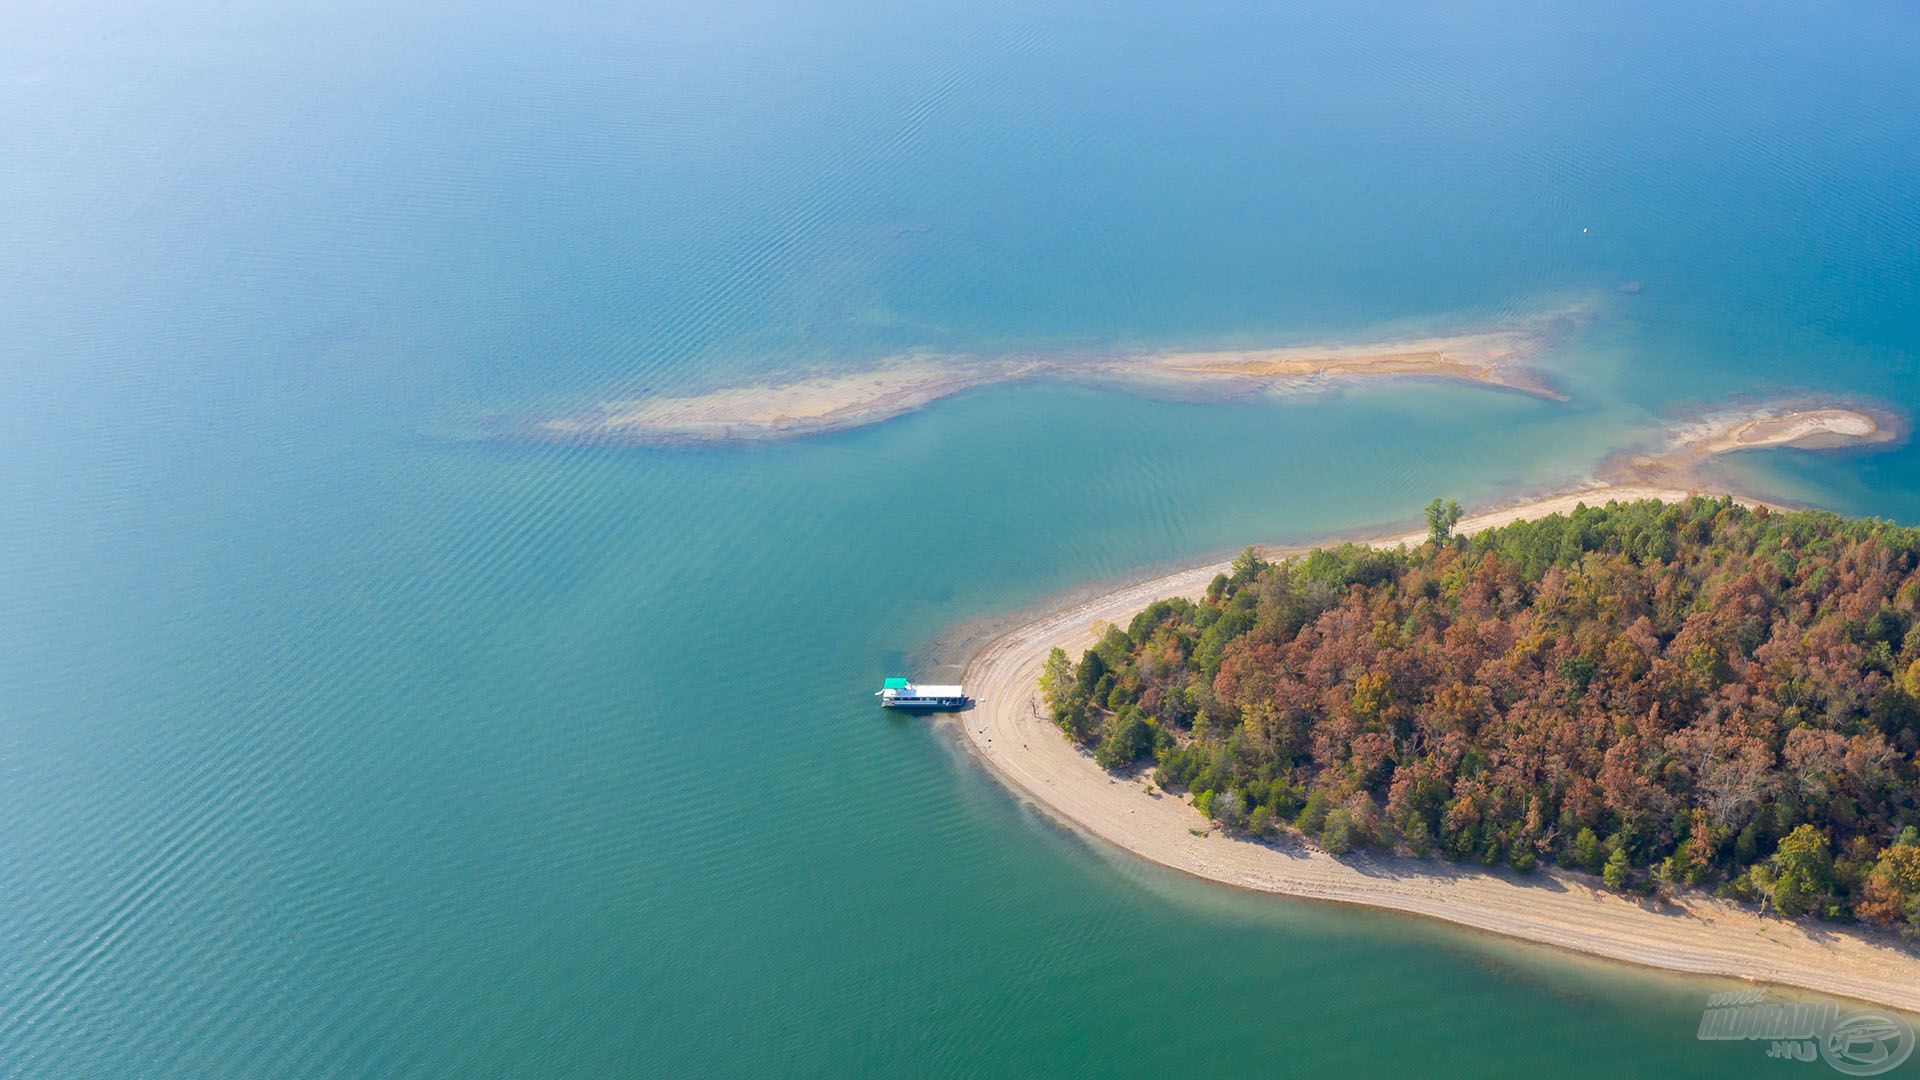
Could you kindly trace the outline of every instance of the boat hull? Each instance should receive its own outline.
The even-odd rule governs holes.
[[[881,701],[881,707],[906,711],[933,711],[963,708],[967,701],[965,697],[952,698],[912,699],[905,700],[891,699]]]

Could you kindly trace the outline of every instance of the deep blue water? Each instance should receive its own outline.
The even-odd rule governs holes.
[[[1387,916],[1241,896],[1115,857],[1036,819],[929,726],[877,718],[866,691],[962,620],[992,616],[1075,585],[1268,540],[1306,539],[1409,518],[1434,494],[1473,500],[1564,481],[1676,412],[1745,392],[1859,394],[1913,413],[1920,342],[1920,20],[1908,5],[1644,4],[1555,13],[1515,4],[1364,6],[705,5],[695,12],[484,5],[239,5],[24,4],[0,45],[0,739],[0,1075],[99,1076],[1316,1073],[1750,1075],[1761,1051],[1694,1041],[1702,997],[1718,985],[1589,963]],[[1284,342],[1515,319],[1572,297],[1600,299],[1597,319],[1546,359],[1569,402],[1426,384],[1204,405],[1052,383],[974,391],[881,426],[782,445],[694,450],[548,448],[450,437],[479,419],[895,354]],[[1868,454],[1749,453],[1729,466],[1746,486],[1814,504],[1920,523],[1920,449]]]

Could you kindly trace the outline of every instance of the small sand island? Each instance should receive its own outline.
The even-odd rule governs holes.
[[[862,426],[897,417],[966,389],[1043,378],[1111,384],[1151,393],[1199,396],[1229,396],[1343,380],[1426,378],[1460,381],[1550,398],[1561,397],[1532,365],[1545,349],[1588,317],[1583,309],[1569,308],[1506,327],[1446,335],[1381,339],[1368,342],[1240,349],[985,357],[905,356],[859,371],[777,378],[755,385],[724,387],[698,394],[650,396],[603,402],[571,415],[538,419],[506,429],[511,436],[545,440],[656,444],[704,443],[792,438]]]
[[[1697,445],[1699,453],[1710,454],[1773,446],[1791,446],[1806,449],[1825,449],[1870,442],[1886,441],[1890,436],[1872,416],[1840,407],[1759,413],[1728,424],[1708,424],[1702,436],[1680,440],[1686,445]]]
[[[1920,535],[1890,525],[1846,532],[1832,515],[1793,515],[1746,498],[1697,499],[1690,471],[1715,455],[1759,446],[1853,446],[1892,437],[1886,422],[1856,408],[1767,406],[1726,412],[1670,434],[1666,448],[1591,486],[1469,516],[1436,505],[1428,530],[1376,537],[1299,562],[1296,548],[1183,570],[1059,607],[995,638],[972,657],[964,681],[978,704],[958,717],[968,744],[1003,781],[1066,822],[1125,850],[1192,875],[1249,889],[1409,912],[1512,937],[1647,966],[1784,985],[1920,1011],[1920,952],[1893,931],[1819,921],[1835,912],[1880,925],[1910,926],[1920,914],[1920,847],[1900,793],[1911,780],[1919,718],[1899,711],[1920,700],[1920,571],[1910,566]],[[1765,689],[1798,663],[1854,681],[1861,700],[1798,698]],[[1835,658],[1828,650],[1864,648],[1835,633],[1894,642],[1884,661]],[[1863,631],[1834,608],[1842,588],[1849,603],[1888,612]],[[1609,505],[1583,518],[1595,537],[1566,553],[1573,509]],[[1859,551],[1881,578],[1822,569]],[[1792,626],[1747,618],[1769,602]],[[1232,619],[1237,642],[1200,632]],[[1687,581],[1664,602],[1655,580]],[[1903,553],[1889,566],[1862,546]],[[1115,661],[1071,660],[1096,647]],[[1635,482],[1634,471],[1672,482]]]
[[[1748,407],[1717,410],[1670,428],[1654,448],[1618,455],[1603,464],[1599,474],[1606,481],[1647,485],[1693,488],[1712,485],[1711,466],[1714,458],[1739,451],[1773,448],[1824,450],[1873,447],[1900,439],[1905,426],[1892,415],[1873,405],[1782,402]]]

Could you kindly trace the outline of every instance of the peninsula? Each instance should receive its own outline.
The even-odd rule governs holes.
[[[1811,921],[1823,914],[1899,926],[1920,910],[1920,851],[1898,777],[1914,768],[1912,717],[1869,713],[1877,694],[1889,709],[1920,693],[1909,631],[1920,577],[1857,579],[1920,559],[1920,533],[1819,515],[1786,515],[1749,498],[1694,499],[1695,488],[1636,483],[1617,474],[1586,488],[1460,519],[1442,509],[1429,531],[1387,536],[1279,569],[1256,557],[1187,569],[1054,610],[996,638],[970,661],[965,679],[978,705],[958,718],[968,743],[999,777],[1061,819],[1128,851],[1199,877],[1260,891],[1398,910],[1644,966],[1782,984],[1920,1011],[1920,954],[1892,932]],[[1887,656],[1856,672],[1861,698],[1783,720],[1744,693],[1761,662],[1744,653],[1768,617],[1714,594],[1737,627],[1724,642],[1671,608],[1656,613],[1695,636],[1669,658],[1673,629],[1629,607],[1653,599],[1663,559],[1696,588],[1712,545],[1755,566],[1761,535],[1785,554],[1766,556],[1771,590],[1842,588],[1817,559],[1858,556],[1848,596],[1883,595],[1862,630],[1814,603],[1792,615],[1809,634],[1877,635]],[[1843,446],[1890,436],[1878,418],[1857,409],[1768,407],[1729,413],[1685,430],[1639,464],[1671,479],[1718,453],[1771,445]],[[1492,531],[1611,502],[1575,516],[1596,530],[1633,529],[1646,546],[1635,555],[1583,547],[1528,569],[1516,552],[1575,529]],[[1398,667],[1393,649],[1447,664],[1439,641],[1484,659],[1439,709],[1416,689],[1448,680]],[[1242,636],[1264,618],[1262,637],[1230,642],[1233,667],[1185,634],[1237,599]],[[1101,670],[1106,700],[1073,697],[1087,664],[1060,666],[1094,648],[1135,668],[1127,690]],[[1637,700],[1638,660],[1674,666],[1661,678],[1697,698]],[[1447,616],[1445,591],[1490,584],[1487,609]],[[1608,716],[1621,712],[1596,745],[1550,716]],[[1370,655],[1341,665],[1309,646],[1332,634]],[[1552,613],[1523,610],[1524,599],[1555,589]],[[1298,585],[1304,607],[1288,616],[1277,597]],[[1612,573],[1618,588],[1567,597]],[[1548,624],[1578,608],[1589,623]],[[1175,703],[1166,696],[1186,684],[1199,692]],[[1091,721],[1084,743],[1061,733]]]

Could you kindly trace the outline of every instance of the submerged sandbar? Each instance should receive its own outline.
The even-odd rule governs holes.
[[[687,394],[651,395],[601,402],[570,414],[535,419],[509,429],[512,435],[543,440],[659,444],[747,441],[801,437],[886,421],[966,389],[1039,378],[1113,384],[1148,392],[1227,396],[1346,380],[1428,378],[1458,381],[1550,398],[1561,397],[1533,364],[1546,348],[1586,316],[1577,308],[1498,328],[1445,335],[1282,347],[988,357],[905,355],[857,371],[779,376],[763,382]]]

